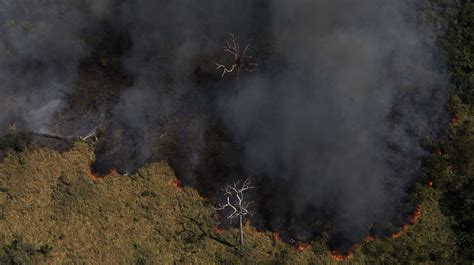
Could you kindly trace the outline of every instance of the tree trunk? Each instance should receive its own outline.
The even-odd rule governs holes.
[[[35,132],[31,132],[30,131],[31,135],[39,137],[53,139],[65,141],[71,141],[71,138],[70,138],[63,136],[54,134],[42,133]]]
[[[240,218],[240,245],[243,246],[244,244],[244,240],[243,235],[244,237],[243,228],[243,216],[240,216],[239,220]]]

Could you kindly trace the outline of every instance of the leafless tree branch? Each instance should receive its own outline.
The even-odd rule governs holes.
[[[72,142],[77,139],[79,139],[85,142],[90,142],[94,143],[98,140],[97,137],[97,133],[98,127],[96,127],[88,134],[84,136],[72,137],[74,136],[66,136],[58,134],[44,132],[28,131],[27,133],[31,134],[33,136],[44,138],[59,140],[68,142]],[[13,132],[15,132],[22,131],[17,129],[16,124],[17,123],[13,122],[9,125],[8,131]]]
[[[229,65],[221,64],[216,62],[217,70],[222,70],[221,78],[225,76],[227,73],[231,73],[235,71],[237,72],[237,79],[241,78],[240,77],[240,70],[242,69],[247,72],[251,72],[258,68],[258,64],[254,62],[251,62],[252,56],[247,55],[250,46],[251,40],[250,38],[243,51],[241,51],[240,46],[237,39],[233,33],[229,33],[229,39],[226,40],[223,49],[224,52],[229,54],[233,56],[233,63]]]
[[[231,223],[235,218],[239,218],[240,230],[240,241],[243,246],[243,218],[252,213],[248,210],[251,203],[244,200],[244,192],[255,187],[251,186],[251,182],[248,177],[245,181],[241,182],[242,181],[235,182],[231,185],[227,185],[223,188],[224,194],[226,198],[226,203],[222,204],[219,204],[216,210],[221,211],[230,208],[230,213],[226,217]]]

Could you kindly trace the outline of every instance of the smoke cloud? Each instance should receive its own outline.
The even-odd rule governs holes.
[[[442,77],[433,58],[433,44],[429,32],[416,18],[421,10],[418,1],[298,1],[272,1],[274,51],[285,63],[284,67],[267,66],[271,71],[242,81],[237,94],[225,95],[220,103],[220,111],[238,143],[244,146],[245,167],[251,175],[267,176],[266,195],[260,208],[273,218],[268,222],[277,229],[305,230],[302,223],[316,221],[323,215],[314,216],[314,212],[330,214],[335,234],[352,243],[371,233],[382,233],[400,214],[400,209],[409,209],[404,200],[408,186],[421,174],[421,160],[425,152],[419,142],[420,137],[434,138],[443,117],[444,94]],[[275,194],[274,185],[285,187],[281,194]],[[299,232],[303,239],[309,235]]]
[[[436,51],[432,34],[422,20],[423,1],[362,0],[358,1],[294,0],[193,1],[189,0],[165,1],[50,1],[46,4],[37,1],[0,1],[0,24],[3,37],[0,43],[1,98],[3,111],[0,115],[0,125],[4,126],[14,120],[33,130],[48,130],[54,122],[53,117],[65,107],[64,95],[74,89],[78,68],[90,49],[82,38],[84,31],[93,31],[107,23],[128,36],[131,43],[120,60],[132,84],[118,94],[118,99],[96,108],[105,111],[106,126],[97,147],[97,169],[104,172],[112,168],[128,173],[151,161],[170,160],[181,179],[213,197],[220,186],[238,176],[252,176],[259,187],[254,195],[257,213],[253,221],[258,227],[281,231],[289,239],[309,241],[330,225],[333,246],[344,248],[369,234],[384,235],[404,220],[412,209],[407,199],[408,188],[422,175],[422,158],[427,154],[420,140],[436,141],[445,119],[445,82],[434,55]],[[222,78],[214,63],[227,59],[222,47],[228,33],[234,33],[242,47],[249,43],[249,53],[259,66],[255,73],[242,72],[238,80],[233,72]]]
[[[200,75],[212,76],[215,71],[214,59],[221,54],[225,33],[236,32],[249,37],[255,29],[252,25],[257,24],[260,19],[254,9],[263,1],[236,1],[229,3],[215,0],[203,2],[181,0],[179,1],[125,1],[120,4],[120,15],[116,21],[127,29],[133,44],[124,59],[124,66],[134,79],[134,84],[123,94],[119,104],[112,115],[112,130],[108,130],[109,145],[114,146],[114,152],[97,156],[100,161],[98,169],[104,171],[120,157],[122,162],[116,166],[122,171],[129,172],[148,162],[159,159],[170,159],[170,152],[174,154],[172,160],[179,160],[179,171],[189,182],[195,184],[196,180],[191,177],[200,163],[205,135],[211,119],[216,116],[213,109],[214,103],[211,84],[199,84]],[[126,137],[112,133],[118,129],[134,137]],[[173,138],[173,143],[165,142],[169,137]]]
[[[1,0],[0,5],[0,75],[0,100],[1,104],[0,123],[2,130],[8,124],[15,123],[17,127],[42,132],[47,132],[52,124],[52,120],[55,113],[64,108],[64,98],[72,89],[77,76],[77,68],[81,59],[87,54],[87,48],[83,40],[85,30],[93,25],[97,17],[91,10],[91,6],[83,1],[53,1]],[[95,5],[102,6],[102,1],[94,1]]]

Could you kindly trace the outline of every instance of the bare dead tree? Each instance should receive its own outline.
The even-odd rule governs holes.
[[[51,133],[41,132],[31,131],[27,131],[30,135],[42,138],[45,138],[59,140],[69,142],[73,142],[78,139],[82,141],[91,143],[93,144],[98,141],[97,133],[98,127],[95,127],[90,133],[85,136],[81,136],[75,137],[71,136],[67,136]],[[17,129],[15,121],[9,124],[8,132],[17,132],[22,131]]]
[[[245,217],[251,213],[249,210],[249,206],[252,202],[247,202],[244,198],[244,192],[250,189],[254,188],[251,183],[249,178],[244,181],[235,182],[231,185],[226,185],[223,189],[226,200],[226,204],[219,204],[216,210],[221,211],[226,209],[230,209],[230,213],[226,217],[231,222],[235,219],[239,218],[240,240],[240,244],[243,245],[244,244],[243,223]]]
[[[242,51],[239,43],[234,34],[229,33],[229,39],[227,39],[223,48],[224,52],[229,54],[233,56],[233,61],[231,65],[227,65],[223,64],[215,63],[217,67],[217,70],[222,70],[221,78],[225,76],[227,73],[231,73],[235,71],[237,72],[237,79],[241,78],[240,77],[240,73],[241,69],[247,72],[251,72],[257,69],[258,65],[257,63],[250,61],[252,60],[252,56],[247,55],[248,50],[250,46],[251,38],[248,42],[244,49]]]
[[[90,133],[85,136],[79,136],[79,138],[83,141],[87,142],[89,141],[93,143],[94,143],[98,141],[97,132],[98,128],[96,127],[95,129],[90,132]]]
[[[36,132],[30,131],[29,133],[34,136],[38,137],[47,138],[65,141],[69,142],[73,142],[78,139],[85,142],[92,143],[92,144],[96,142],[97,141],[97,137],[94,131],[85,136],[81,136],[77,137],[58,135],[59,134],[46,133]]]

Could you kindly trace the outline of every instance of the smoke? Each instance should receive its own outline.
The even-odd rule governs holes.
[[[274,52],[285,63],[284,67],[267,66],[271,71],[242,81],[236,94],[223,94],[219,110],[236,141],[244,146],[244,159],[248,174],[266,177],[259,213],[271,216],[268,224],[278,230],[294,229],[303,241],[311,237],[311,230],[301,224],[327,220],[323,213],[331,215],[334,236],[345,242],[354,242],[371,233],[382,234],[392,222],[400,216],[400,210],[411,209],[404,199],[410,183],[420,177],[422,156],[426,154],[419,142],[420,138],[435,138],[442,120],[445,94],[443,79],[433,58],[433,43],[428,31],[416,18],[420,16],[419,1],[298,1],[272,1]],[[276,192],[275,185],[285,189]]]
[[[87,53],[87,48],[83,43],[84,31],[93,24],[96,17],[90,11],[90,7],[84,1],[55,1],[1,0],[0,5],[0,74],[0,100],[1,104],[0,127],[3,131],[7,124],[14,124],[20,128],[43,132],[49,131],[54,114],[65,107],[64,96],[72,90],[77,76],[77,68],[80,61]],[[94,1],[99,3],[104,1]]]
[[[115,15],[117,3],[119,3],[115,0],[86,0],[87,5],[90,11],[95,18],[104,19],[108,19]]]
[[[129,172],[148,162],[159,159],[179,161],[178,172],[186,176],[188,183],[197,183],[192,177],[200,161],[204,146],[204,139],[213,113],[212,84],[200,85],[200,79],[207,79],[214,74],[215,68],[213,59],[222,51],[223,36],[228,32],[238,32],[244,36],[250,36],[252,32],[252,20],[258,20],[253,9],[259,1],[238,1],[230,3],[215,0],[204,3],[193,1],[182,0],[178,1],[124,1],[120,6],[120,15],[116,22],[128,30],[133,45],[124,57],[124,66],[133,77],[135,83],[123,93],[119,104],[112,114],[112,126],[109,126],[108,135],[109,141],[106,145],[114,146],[114,152],[99,154],[97,168],[100,172],[106,172],[112,163],[122,171]],[[131,137],[124,137],[113,133],[118,130]],[[113,162],[122,157],[119,164]]]
[[[309,241],[330,225],[334,246],[344,248],[369,234],[385,235],[413,210],[407,199],[408,188],[422,175],[422,158],[427,154],[419,139],[431,141],[437,138],[445,118],[445,83],[434,55],[436,51],[432,35],[421,19],[423,1],[362,0],[358,1],[294,0],[193,1],[189,0],[165,1],[112,1],[14,1],[0,0],[0,23],[3,37],[0,42],[1,102],[0,126],[4,126],[13,120],[32,130],[47,130],[58,123],[52,118],[67,105],[63,95],[74,92],[81,63],[93,49],[83,36],[103,31],[106,24],[128,36],[131,45],[115,44],[123,48],[121,62],[129,78],[126,89],[113,91],[118,97],[93,108],[106,124],[96,148],[97,156],[96,169],[104,173],[113,168],[127,174],[152,161],[169,160],[182,180],[211,196],[226,182],[243,175],[252,175],[259,186],[254,195],[257,213],[253,221],[260,227],[279,231],[288,238]],[[242,47],[249,43],[249,53],[259,66],[257,73],[242,72],[238,80],[233,72],[222,78],[214,63],[227,59],[223,47],[228,33],[234,33]]]

